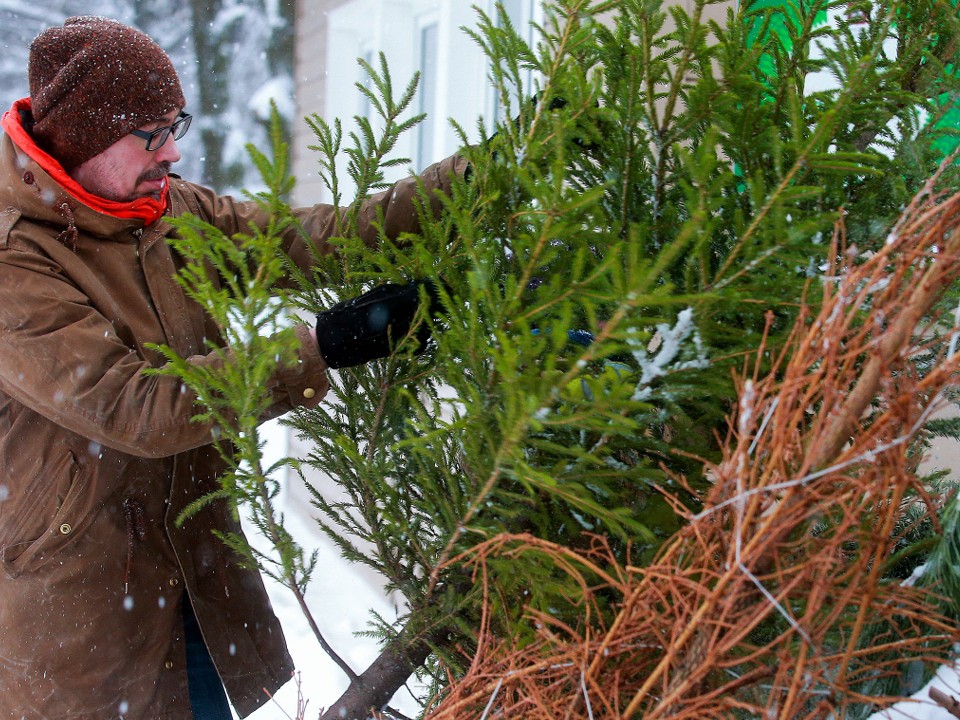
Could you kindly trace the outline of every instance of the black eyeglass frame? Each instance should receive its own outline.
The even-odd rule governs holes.
[[[180,139],[185,135],[189,128],[193,116],[181,110],[177,119],[172,125],[158,128],[152,131],[132,130],[131,134],[139,138],[146,140],[146,151],[155,151],[161,148],[166,142],[168,138],[172,135],[175,141]]]

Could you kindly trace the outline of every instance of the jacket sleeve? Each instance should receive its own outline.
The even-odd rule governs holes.
[[[378,218],[382,212],[384,233],[393,239],[405,233],[416,233],[420,231],[420,222],[414,205],[421,181],[429,199],[430,211],[439,217],[442,202],[436,193],[449,194],[453,179],[464,174],[469,163],[460,155],[453,155],[426,168],[418,177],[408,177],[397,182],[385,190],[364,200],[360,208],[358,227],[361,240],[372,247],[378,241]],[[303,271],[310,268],[313,252],[327,254],[334,250],[329,240],[338,236],[338,220],[343,217],[344,209],[323,203],[293,210],[302,224],[312,250],[297,231],[291,231],[286,238],[285,252]],[[248,232],[249,226],[263,227],[269,219],[261,207],[253,202],[236,200],[229,196],[220,196],[205,187],[178,180],[184,192],[192,193],[198,202],[201,215],[229,236],[242,232]]]
[[[112,324],[64,274],[52,259],[40,253],[9,249],[0,254],[0,390],[37,413],[79,435],[134,456],[165,457],[213,442],[213,427],[192,421],[198,409],[195,395],[172,376],[143,374],[152,365],[118,337]],[[281,414],[296,405],[313,405],[320,401],[327,388],[325,364],[305,328],[300,330],[301,358],[295,366],[279,370],[270,386],[275,402],[263,419]],[[189,362],[204,365],[219,364],[217,354],[189,357]]]

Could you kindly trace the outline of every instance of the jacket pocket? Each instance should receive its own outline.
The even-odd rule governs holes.
[[[46,528],[39,536],[17,542],[15,533],[11,543],[0,548],[0,562],[8,575],[14,579],[25,572],[38,569],[56,554],[76,541],[89,521],[90,513],[83,500],[88,494],[88,478],[82,467],[77,463],[73,454],[68,452],[63,460],[57,463],[50,477],[52,489],[35,482],[30,491],[37,494],[22,510],[24,524],[29,521],[31,514],[41,512],[47,507],[54,512]],[[45,498],[41,495],[46,492],[53,492],[56,496]]]

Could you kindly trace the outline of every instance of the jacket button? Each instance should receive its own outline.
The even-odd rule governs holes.
[[[164,667],[169,670],[173,668],[174,667],[174,663],[172,660],[168,660],[164,663]]]
[[[25,184],[32,185],[35,181],[33,173],[27,170],[22,177]]]
[[[303,394],[304,398],[309,399],[313,398],[316,393],[315,389],[309,387],[303,390]]]
[[[60,525],[59,530],[61,534],[66,535],[70,534],[72,531],[72,526],[68,523],[64,523]]]
[[[179,585],[179,580],[177,577],[173,577],[169,579],[168,583],[171,587],[175,587]]]

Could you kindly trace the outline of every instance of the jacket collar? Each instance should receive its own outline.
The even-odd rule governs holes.
[[[164,186],[160,199],[147,197],[128,202],[118,202],[99,197],[87,191],[69,175],[59,162],[39,147],[23,125],[22,115],[30,113],[30,98],[24,98],[15,102],[9,111],[4,114],[1,123],[3,129],[17,147],[31,159],[65,191],[76,200],[100,214],[127,220],[142,220],[145,225],[150,225],[157,221],[166,211],[168,203],[168,186]]]

